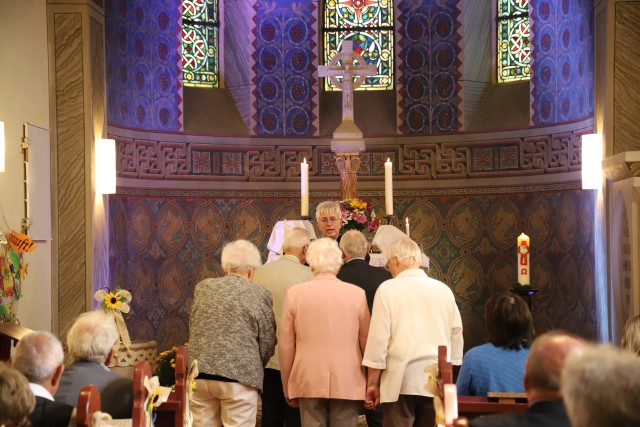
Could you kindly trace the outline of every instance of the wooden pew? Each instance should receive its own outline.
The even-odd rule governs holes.
[[[12,323],[0,323],[0,361],[8,361],[11,356],[11,350],[20,339],[33,331],[20,325]]]
[[[136,365],[134,372],[133,385],[133,398],[132,421],[132,427],[141,427],[145,425],[145,410],[144,406],[148,393],[144,385],[144,381],[145,377],[152,378],[152,373],[150,365],[147,361],[139,361]]]
[[[187,388],[192,385],[186,384],[188,373],[188,355],[186,346],[181,346],[176,349],[175,372],[175,387],[169,396],[167,401],[161,404],[156,410],[157,415],[154,423],[156,427],[165,427],[182,426],[184,422],[185,411],[187,410],[186,400],[187,398]]]
[[[76,427],[92,427],[92,417],[95,411],[101,411],[101,403],[99,390],[94,385],[90,384],[82,387],[78,400],[76,416]]]
[[[473,418],[480,415],[502,413],[518,413],[525,412],[528,408],[528,403],[519,403],[511,398],[504,400],[499,399],[494,401],[488,397],[482,396],[464,396],[458,395],[457,398],[459,417]],[[438,365],[440,372],[440,380],[442,385],[453,382],[452,368],[451,363],[446,360],[446,346],[438,346]]]

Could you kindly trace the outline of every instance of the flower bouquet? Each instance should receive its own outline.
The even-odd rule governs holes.
[[[353,229],[361,231],[367,229],[368,232],[374,232],[380,224],[379,220],[376,216],[371,204],[360,199],[355,198],[344,200],[339,202],[341,209],[342,229],[349,230]]]
[[[158,376],[159,382],[161,386],[169,387],[173,387],[175,383],[175,367],[176,353],[177,349],[174,345],[171,349],[161,352],[157,359],[156,375]]]

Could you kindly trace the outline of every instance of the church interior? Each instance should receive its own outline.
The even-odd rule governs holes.
[[[27,217],[36,250],[22,254],[25,270],[22,280],[4,283],[5,320],[64,336],[77,315],[94,307],[93,293],[105,286],[130,290],[133,297],[126,324],[134,341],[157,341],[159,351],[188,342],[189,312],[195,286],[202,278],[221,276],[220,253],[225,242],[245,238],[258,246],[265,261],[271,229],[280,219],[300,219],[300,162],[309,162],[310,221],[318,202],[340,199],[340,175],[332,148],[333,133],[341,121],[342,96],[317,74],[337,36],[324,14],[338,1],[248,0],[209,0],[202,2],[167,0],[0,1],[0,121],[4,122],[5,170],[0,175],[0,229],[5,235],[22,229]],[[522,54],[527,56],[526,78],[500,80],[496,0],[390,0],[378,2],[387,8],[362,44],[378,59],[380,74],[368,80],[370,86],[354,92],[354,119],[366,143],[357,177],[357,196],[371,203],[379,217],[401,228],[408,217],[412,236],[430,258],[428,273],[453,289],[463,320],[465,350],[486,341],[483,309],[486,299],[517,284],[516,240],[522,232],[530,236],[532,312],[537,333],[559,328],[592,340],[617,342],[625,320],[640,312],[640,141],[640,78],[637,74],[640,1],[540,0],[527,2],[527,38],[520,39]],[[184,57],[185,6],[207,2],[216,15],[209,29],[209,48]],[[105,137],[116,140],[116,192],[98,193],[95,171],[105,159],[96,153],[96,141]],[[393,217],[385,218],[384,162],[393,162]],[[212,71],[199,82],[184,80],[192,60],[209,62]],[[597,163],[586,165],[584,135],[596,134]],[[596,187],[583,188],[583,174],[596,178]],[[28,167],[23,147],[29,145]]]

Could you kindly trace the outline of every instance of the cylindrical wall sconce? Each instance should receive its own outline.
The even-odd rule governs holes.
[[[95,146],[95,169],[96,193],[105,194],[116,194],[116,144],[114,139],[97,139]]]
[[[582,136],[582,146],[581,150],[582,154],[582,161],[581,165],[582,169],[582,189],[601,189],[602,185],[602,162],[603,158],[602,151],[602,136],[599,134],[586,134]]]
[[[0,121],[0,172],[5,172],[5,139],[4,126],[4,122]]]

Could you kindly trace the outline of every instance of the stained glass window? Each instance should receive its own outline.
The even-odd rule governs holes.
[[[526,79],[530,78],[530,25],[528,12],[529,0],[497,0],[498,11],[497,16],[497,72],[498,82],[505,82]]]
[[[362,86],[355,90],[393,90],[394,54],[394,35],[393,0],[326,0],[324,11],[324,61],[326,65],[334,55],[341,50],[344,42],[353,42],[353,51],[362,55],[366,63],[374,63],[378,69],[378,74],[366,77]],[[337,89],[329,79],[325,79],[325,90],[331,90]]]
[[[189,86],[219,87],[219,62],[218,53],[219,17],[218,0],[182,0],[183,11],[182,18],[182,51],[183,85]]]

